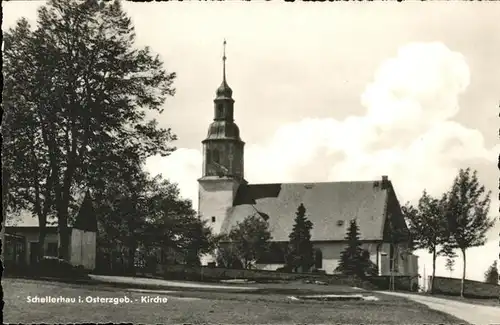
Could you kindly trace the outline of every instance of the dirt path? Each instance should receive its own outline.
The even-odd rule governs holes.
[[[433,309],[441,311],[457,317],[475,325],[481,325],[500,324],[500,307],[479,305],[456,301],[441,298],[411,294],[397,292],[379,292],[381,293],[404,297],[420,303],[422,303]]]

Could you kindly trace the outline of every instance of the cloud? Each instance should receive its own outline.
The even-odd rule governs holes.
[[[167,157],[154,156],[148,159],[146,165],[147,170],[154,175],[160,174],[171,181],[171,182],[179,184],[180,195],[185,198],[192,200],[193,204],[196,209],[198,202],[198,186],[197,179],[201,177],[202,169],[202,155],[199,150],[180,148]]]
[[[432,195],[438,195],[448,189],[460,168],[466,167],[471,160],[495,161],[498,147],[486,149],[482,133],[451,120],[458,113],[460,94],[465,91],[470,81],[470,71],[465,59],[461,54],[451,50],[441,43],[411,43],[400,48],[396,56],[383,62],[359,99],[367,112],[362,116],[351,116],[343,120],[331,118],[308,118],[281,126],[267,143],[248,144],[245,153],[245,173],[249,183],[311,181],[372,180],[387,174],[393,182],[400,201],[417,201],[424,188]],[[192,149],[180,149],[168,158],[152,158],[147,165],[150,171],[162,173],[173,181],[179,183],[182,194],[190,198],[197,204],[197,179],[201,173],[201,153]],[[486,268],[490,262],[485,260],[480,266]]]
[[[449,50],[444,44],[436,42],[434,43],[413,43],[400,48],[396,57],[388,60],[381,65],[376,74],[374,82],[369,85],[362,96],[362,104],[368,108],[367,116],[373,123],[391,128],[400,122],[413,130],[437,123],[452,117],[458,112],[458,95],[466,89],[470,81],[470,72],[464,57],[459,53]]]

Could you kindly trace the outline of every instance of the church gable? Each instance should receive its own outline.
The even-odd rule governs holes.
[[[383,237],[385,242],[407,242],[409,239],[409,230],[404,219],[400,204],[398,200],[394,190],[391,185],[388,189],[387,206],[387,210],[386,217],[384,225],[384,232]]]
[[[387,211],[388,196],[392,187],[388,180],[383,181],[341,182],[264,184],[241,185],[237,193],[231,208],[221,230],[226,233],[239,222],[249,215],[258,214],[268,219],[272,233],[273,241],[288,241],[288,237],[293,227],[295,214],[299,205],[303,203],[307,211],[307,216],[314,224],[311,234],[314,241],[343,241],[350,219],[357,218],[362,240],[382,240]]]

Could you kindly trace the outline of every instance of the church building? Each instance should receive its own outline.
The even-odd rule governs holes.
[[[270,227],[274,250],[285,244],[292,229],[298,207],[303,204],[306,210],[306,216],[313,224],[311,234],[316,254],[316,268],[332,274],[337,266],[342,251],[346,245],[345,236],[351,219],[356,219],[364,249],[370,253],[371,260],[377,265],[380,275],[388,275],[392,267],[396,275],[418,275],[417,258],[407,249],[408,231],[392,182],[385,175],[376,180],[362,181],[303,183],[249,184],[244,177],[244,143],[240,136],[240,131],[234,119],[234,104],[233,93],[226,80],[226,60],[224,43],[223,68],[222,83],[217,90],[214,102],[214,118],[208,129],[207,137],[202,141],[203,149],[203,159],[202,176],[199,180],[199,213],[212,227],[214,233],[227,233],[240,222],[250,215],[259,215],[268,221]],[[256,268],[274,270],[284,265],[283,256],[276,254],[275,258],[257,262]],[[391,233],[403,233],[403,240],[395,241]],[[213,256],[202,259],[203,264],[214,261]]]

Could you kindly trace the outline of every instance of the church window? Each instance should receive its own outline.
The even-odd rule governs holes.
[[[223,104],[219,103],[218,105],[217,103],[217,116],[220,118],[224,117],[223,116]]]
[[[206,156],[207,162],[210,162],[211,160],[211,151],[210,149],[206,149]]]
[[[211,216],[213,217],[211,218],[213,223],[216,221],[216,217],[215,216]]]
[[[219,151],[217,149],[213,149],[212,154],[212,158],[214,162],[219,163],[219,159],[220,159],[219,155]]]
[[[322,252],[320,249],[316,249],[315,252],[315,268],[318,269],[322,269],[322,263],[323,259]]]

